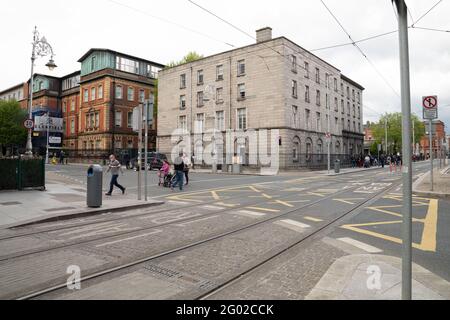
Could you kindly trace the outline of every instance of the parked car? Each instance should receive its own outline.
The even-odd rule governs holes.
[[[167,160],[167,156],[164,154],[156,152],[148,152],[147,157],[148,157],[147,161],[147,165],[149,170],[157,169],[161,169],[163,164],[163,160]],[[134,158],[130,161],[130,168],[135,170],[139,170],[138,165],[138,157]],[[140,156],[142,156],[141,167],[141,169],[145,169],[144,165],[145,161],[145,155],[144,153]]]

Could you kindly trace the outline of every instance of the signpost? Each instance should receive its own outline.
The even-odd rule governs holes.
[[[26,119],[23,123],[23,125],[25,128],[30,130],[34,128],[34,124],[33,120],[29,119]]]
[[[422,96],[423,116],[423,120],[429,120],[429,143],[430,165],[430,175],[431,191],[435,190],[434,189],[433,176],[433,147],[432,149],[433,141],[432,143],[433,130],[432,121],[438,117],[438,101],[437,96]]]

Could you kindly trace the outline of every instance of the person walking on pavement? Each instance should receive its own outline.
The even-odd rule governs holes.
[[[122,194],[126,194],[125,193],[126,188],[122,186],[118,183],[119,171],[123,174],[123,170],[120,163],[116,158],[115,155],[110,155],[109,159],[110,159],[109,167],[107,171],[108,173],[110,170],[112,175],[110,183],[110,188],[109,192],[106,193],[107,196],[111,196],[113,191],[114,186],[117,186],[122,192]]]
[[[176,179],[175,183],[171,186],[172,191],[178,184],[181,192],[183,189],[184,166],[185,167],[183,160],[183,153],[179,153],[179,156],[175,158],[174,165],[174,167]]]
[[[61,150],[60,155],[59,163],[62,164],[64,164],[64,160],[65,154],[63,150]]]
[[[184,167],[184,173],[186,181],[186,184],[184,185],[188,185],[189,181],[189,172],[191,164],[191,162],[188,156],[184,153],[182,159],[183,159]]]

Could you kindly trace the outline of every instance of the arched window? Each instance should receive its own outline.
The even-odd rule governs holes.
[[[306,160],[309,161],[311,160],[313,148],[313,143],[311,138],[307,138],[306,141]]]
[[[299,137],[297,136],[296,135],[293,139],[293,149],[292,147],[293,155],[293,162],[299,162],[301,150],[301,141]]]

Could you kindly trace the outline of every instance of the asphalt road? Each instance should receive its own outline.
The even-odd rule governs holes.
[[[390,174],[389,169],[378,169],[331,177],[315,172],[285,174],[281,176],[244,176],[192,174],[189,186],[182,192],[158,187],[156,173],[150,175],[149,195],[166,200],[166,204],[154,208],[120,212],[39,225],[0,233],[0,285],[3,298],[13,298],[66,281],[66,269],[69,264],[79,265],[84,275],[98,272],[151,256],[151,261],[111,272],[83,283],[83,290],[70,292],[66,289],[57,290],[41,297],[48,298],[88,299],[93,298],[149,298],[156,299],[179,298],[195,298],[211,288],[225,282],[269,257],[335,221],[320,237],[311,238],[303,248],[288,251],[298,258],[293,266],[278,260],[276,264],[266,264],[259,270],[258,279],[266,279],[270,274],[270,281],[242,281],[239,285],[228,288],[218,298],[267,299],[304,298],[334,260],[344,253],[335,247],[325,245],[321,240],[325,237],[337,242],[347,238],[347,244],[386,255],[401,256],[400,226],[402,201],[400,172]],[[450,202],[414,196],[413,260],[444,279],[450,280],[450,247],[449,222]],[[86,167],[72,166],[48,166],[54,175],[71,184],[84,185]],[[120,181],[132,193],[136,192],[136,172],[127,171]],[[427,163],[414,164],[414,179],[418,178],[428,167]]]

